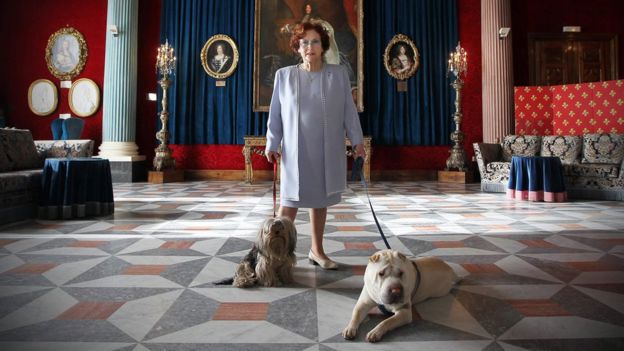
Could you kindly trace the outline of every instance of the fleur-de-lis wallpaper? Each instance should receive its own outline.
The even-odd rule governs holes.
[[[522,135],[581,135],[585,133],[624,133],[624,80],[613,80],[611,81],[541,87],[518,87],[514,88],[515,102],[515,133]]]

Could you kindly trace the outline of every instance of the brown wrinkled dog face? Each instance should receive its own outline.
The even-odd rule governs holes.
[[[405,255],[397,251],[391,250],[382,250],[371,256],[365,272],[365,280],[367,284],[367,289],[371,289],[371,296],[376,296],[380,300],[376,302],[386,305],[393,305],[406,303],[411,297],[415,276],[412,264]]]
[[[258,232],[257,244],[259,249],[272,258],[279,258],[286,257],[295,250],[297,236],[295,226],[289,218],[285,217],[277,217],[265,220],[259,233]]]

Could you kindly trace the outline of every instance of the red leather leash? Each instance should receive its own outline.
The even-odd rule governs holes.
[[[277,160],[274,156],[273,159],[273,190],[272,188],[273,194],[273,218],[277,217],[276,216],[277,197],[276,196],[276,188],[277,168]]]

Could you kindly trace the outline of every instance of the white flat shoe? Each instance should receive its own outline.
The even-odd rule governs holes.
[[[332,260],[328,259],[327,260],[316,257],[312,251],[310,251],[308,256],[310,264],[317,265],[318,265],[322,268],[328,270],[335,270],[338,268],[338,264]]]

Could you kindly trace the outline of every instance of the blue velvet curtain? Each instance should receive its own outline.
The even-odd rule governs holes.
[[[457,43],[457,19],[456,0],[364,0],[364,112],[360,115],[365,134],[371,135],[376,145],[444,145],[450,143],[452,105],[454,96],[446,72],[446,59]],[[161,19],[161,42],[167,38],[176,51],[178,66],[169,91],[170,131],[172,144],[243,144],[243,135],[265,135],[267,114],[252,112],[254,17],[254,0],[163,0]],[[201,66],[200,53],[205,42],[214,34],[227,34],[237,43],[240,57],[237,70],[227,79],[225,87],[215,87],[215,80],[207,75]],[[415,76],[408,79],[408,92],[397,92],[395,79],[386,73],[382,57],[387,44],[396,33],[408,35],[415,43],[420,53],[420,67]]]

